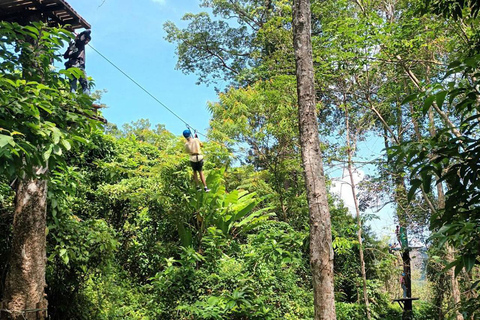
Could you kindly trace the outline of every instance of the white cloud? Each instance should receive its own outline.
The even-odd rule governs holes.
[[[371,227],[372,231],[379,237],[386,237],[394,241],[395,233],[394,234],[395,229],[394,208],[392,205],[387,205],[379,211],[377,211],[370,209],[366,213],[373,213],[378,216],[378,219],[367,221],[367,225]],[[345,206],[349,211],[351,215],[355,217],[356,215],[355,205],[352,192],[348,170],[344,167],[341,177],[333,177],[331,191],[343,200]],[[363,180],[365,174],[361,169],[356,169],[353,173],[354,182],[356,186]],[[358,189],[357,194],[358,196]]]
[[[335,194],[339,196],[339,198],[343,200],[345,207],[347,207],[352,215],[356,215],[355,209],[355,205],[351,187],[351,182],[349,174],[347,169],[345,168],[342,173],[342,177],[334,178],[333,179],[331,191]],[[356,186],[359,182],[362,181],[365,175],[363,171],[353,169],[353,179]]]
[[[162,5],[166,3],[166,0],[152,0],[153,2],[158,3]]]

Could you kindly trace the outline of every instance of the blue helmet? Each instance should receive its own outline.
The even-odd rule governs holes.
[[[188,129],[187,129],[183,131],[183,135],[185,138],[189,138],[191,135],[191,131]]]

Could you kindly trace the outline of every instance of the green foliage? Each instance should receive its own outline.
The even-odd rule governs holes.
[[[426,0],[425,3],[425,7],[424,11],[430,11],[436,14],[442,15],[446,18],[450,17],[456,20],[462,19],[464,15],[473,17],[471,18],[476,18],[480,9],[480,5],[478,1],[472,0]]]
[[[117,232],[120,250],[117,257],[132,276],[144,280],[153,276],[163,260],[163,254],[167,254],[176,243],[171,239],[176,237],[176,216],[171,212],[173,204],[180,204],[180,190],[170,186],[179,185],[188,179],[177,175],[180,156],[173,149],[179,139],[162,130],[155,133],[146,129],[139,130],[135,126],[133,131],[142,131],[144,137],[149,136],[158,146],[140,140],[138,135],[131,134],[127,131],[128,137],[116,139],[109,136],[99,136],[94,139],[96,146],[84,151],[85,159],[76,158],[71,160],[82,168],[84,184],[80,187],[71,207],[81,219],[103,219]]]
[[[190,22],[186,30],[180,30],[171,22],[167,22],[164,26],[167,33],[166,41],[178,43],[177,52],[179,59],[176,67],[186,73],[199,72],[199,83],[204,82],[209,83],[210,78],[218,78],[229,79],[234,77],[244,68],[248,65],[248,51],[250,47],[250,36],[245,26],[234,28],[230,27],[225,21],[212,20],[208,14],[203,12],[198,14],[187,14],[182,19]]]
[[[444,205],[440,205],[433,213],[430,221],[431,239],[439,251],[447,243],[461,252],[454,260],[447,264],[446,268],[455,268],[456,277],[463,269],[470,272],[476,265],[480,264],[478,246],[480,239],[480,219],[478,203],[478,190],[480,186],[476,169],[480,164],[478,155],[480,151],[477,140],[478,128],[478,80],[471,74],[476,74],[479,56],[463,58],[450,64],[446,74],[446,80],[450,75],[457,74],[462,76],[459,81],[448,81],[444,84],[433,86],[432,90],[423,95],[418,95],[411,98],[417,100],[424,99],[423,113],[427,113],[431,105],[435,102],[439,105],[447,104],[453,109],[453,114],[457,120],[454,127],[448,126],[437,131],[436,134],[421,141],[407,141],[401,145],[391,150],[390,156],[398,161],[399,165],[407,165],[410,169],[411,186],[408,199],[412,199],[418,190],[428,193],[433,192],[432,185],[440,185],[446,188]],[[466,315],[471,316],[477,313],[469,306]]]
[[[177,53],[178,57],[177,68],[188,74],[195,72],[198,76],[198,82],[210,83],[222,80],[229,82],[252,83],[259,79],[268,79],[273,74],[292,74],[294,70],[293,50],[291,44],[291,8],[289,0],[274,0],[267,3],[257,0],[243,0],[234,2],[223,0],[204,0],[201,5],[211,9],[213,16],[205,12],[197,14],[185,14],[183,19],[189,21],[188,26],[182,30],[169,21],[163,25],[167,34],[166,40],[177,44]],[[268,64],[261,64],[268,59]]]
[[[217,238],[222,233],[213,226],[203,240],[205,248],[203,257],[189,258],[193,255],[182,254],[180,261],[172,261],[167,268],[155,277],[154,284],[160,304],[178,303],[176,317],[164,315],[164,319],[187,319],[192,316],[196,319],[307,319],[312,316],[313,308],[308,302],[312,299],[308,288],[301,285],[303,277],[307,277],[307,267],[302,262],[301,248],[306,234],[296,233],[285,223],[273,223],[256,229],[256,232],[248,235],[244,244],[236,243],[235,239]],[[167,292],[177,294],[177,299],[170,298]]]
[[[357,319],[364,318],[365,310],[363,310],[362,306],[361,306],[357,304],[352,304],[340,302],[337,302],[335,305],[336,309],[337,319]]]
[[[308,232],[304,229],[299,230],[286,223],[276,221],[271,212],[272,197],[259,196],[236,187],[243,184],[263,188],[265,175],[239,168],[231,171],[207,170],[210,194],[194,190],[187,156],[183,152],[183,141],[160,130],[153,132],[143,120],[112,135],[95,134],[90,138],[92,144],[83,146],[80,155],[67,158],[69,166],[52,172],[49,188],[48,291],[52,319],[114,319],[120,317],[135,319],[292,319],[311,319],[313,315],[313,299],[308,259]],[[336,208],[330,198],[336,248],[337,272],[336,290],[356,297],[359,265],[357,261],[356,224],[344,208]],[[367,269],[373,279],[390,266],[378,267],[371,254],[366,254]],[[379,309],[385,306],[380,287],[373,280],[369,285],[371,295],[379,298],[373,303]],[[370,248],[378,245],[367,236],[364,243]]]
[[[118,242],[115,231],[104,219],[93,218],[84,220],[78,217],[72,209],[72,205],[77,194],[80,183],[78,182],[83,178],[73,167],[64,167],[51,171],[47,197],[48,201],[47,236],[47,248],[48,262],[46,276],[48,285],[47,292],[52,308],[50,314],[54,317],[82,318],[82,314],[78,315],[77,310],[81,309],[82,297],[79,293],[85,284],[86,279],[91,275],[108,271],[118,247]],[[79,308],[73,308],[69,303],[78,304]]]
[[[3,281],[8,265],[8,258],[10,250],[12,237],[12,229],[13,217],[9,213],[13,211],[14,193],[10,186],[2,179],[0,181],[0,251],[0,296],[2,296],[4,287]]]
[[[50,306],[49,313],[53,319],[100,319],[104,320],[111,319],[154,319],[156,311],[161,306],[152,306],[150,296],[144,287],[139,287],[136,283],[132,283],[131,279],[120,269],[115,268],[108,268],[99,272],[86,275],[79,286],[75,288],[75,294],[61,301],[48,299],[55,305]]]
[[[236,237],[250,230],[263,223],[275,214],[266,212],[272,208],[268,207],[255,211],[252,210],[264,199],[259,199],[255,198],[256,194],[245,191],[234,190],[228,193],[225,188],[223,180],[223,171],[217,170],[210,173],[207,177],[206,181],[211,191],[207,193],[201,192],[196,192],[192,187],[188,190],[193,196],[184,195],[185,202],[184,207],[187,215],[195,215],[197,221],[195,227],[185,226],[179,221],[179,233],[184,246],[189,247],[193,245],[192,235],[197,232],[197,237],[200,242],[207,229],[214,227],[222,232],[224,236]]]
[[[77,71],[51,71],[50,61],[71,35],[62,29],[49,29],[39,25],[27,27],[0,24],[0,207],[0,262],[8,252],[13,194],[8,186],[16,175],[33,174],[29,168],[49,165],[48,224],[48,296],[51,319],[313,319],[313,297],[308,254],[308,211],[299,152],[293,50],[291,43],[291,0],[205,0],[201,3],[213,13],[186,14],[187,27],[183,30],[168,22],[165,26],[168,41],[177,43],[178,68],[187,73],[196,73],[204,83],[226,80],[235,86],[219,94],[219,102],[208,105],[212,115],[210,138],[218,142],[205,144],[206,161],[205,168],[211,193],[194,191],[188,159],[183,152],[184,141],[159,126],[152,129],[149,120],[141,119],[119,128],[108,124],[104,133],[95,130],[90,97],[71,95],[62,74],[73,77]],[[449,187],[445,209],[432,215],[433,247],[451,242],[461,254],[452,266],[477,272],[478,255],[477,178],[478,157],[477,56],[462,58],[463,53],[476,51],[475,21],[448,23],[433,15],[418,15],[423,1],[312,1],[312,34],[314,63],[324,154],[337,157],[345,152],[335,135],[344,133],[343,120],[346,109],[360,137],[367,128],[384,135],[385,145],[399,144],[396,155],[407,161],[398,169],[385,162],[379,184],[398,205],[399,212],[406,211],[416,224],[432,217],[418,191],[422,189],[436,207],[434,185],[437,181]],[[366,319],[360,288],[357,225],[346,209],[329,198],[335,259],[335,289],[338,319]],[[401,310],[389,300],[390,282],[398,286],[396,257],[364,227],[362,231],[371,311],[374,319],[399,319]],[[442,259],[432,257],[432,278],[437,285],[433,304],[414,304],[416,319],[433,319],[442,311],[442,292],[449,284],[439,271],[443,270]],[[456,138],[440,116],[433,114],[433,122],[441,129],[430,135],[428,117],[435,105],[447,112],[462,136]],[[402,179],[410,173],[410,198],[414,200],[408,206],[397,182]],[[478,311],[478,300],[465,298],[461,310],[468,317]],[[418,89],[406,75],[408,70],[420,79]],[[464,280],[462,290],[474,289],[475,281]],[[456,2],[430,1],[434,6]],[[447,70],[441,65],[457,59]],[[439,248],[432,255],[443,254]]]
[[[86,319],[97,319],[101,320],[126,319],[139,320],[154,319],[156,312],[161,306],[151,306],[151,296],[148,295],[144,287],[139,287],[136,283],[132,283],[131,279],[121,270],[113,269],[105,273],[91,275],[85,282],[85,287],[82,291],[81,295],[82,303],[79,307],[86,305],[92,306],[87,309],[80,309],[80,317],[77,312],[76,317]]]
[[[357,304],[340,302],[336,302],[336,311],[338,320],[362,320],[366,318],[365,311],[365,307]],[[402,318],[402,309],[397,304],[393,304],[386,302],[382,307],[373,312],[372,319],[391,320],[397,320]],[[434,307],[426,303],[418,302],[413,306],[413,319],[418,320],[434,320],[438,318],[433,311]]]
[[[55,28],[47,28],[40,23],[24,27],[14,24],[1,22],[0,29],[0,175],[12,178],[26,174],[32,176],[40,174],[35,168],[48,166],[52,169],[55,165],[64,163],[64,154],[80,143],[86,143],[85,136],[101,124],[93,119],[92,100],[86,96],[77,96],[70,94],[65,80],[61,77],[61,73],[52,69],[51,61],[60,59],[55,53],[72,37],[66,30]]]
[[[409,193],[410,199],[421,186],[425,192],[431,192],[432,177],[438,177],[434,184],[446,184],[447,190],[445,202],[445,208],[434,213],[431,221],[432,239],[439,239],[438,246],[442,247],[447,240],[456,248],[463,252],[451,266],[455,266],[457,274],[464,266],[468,272],[472,269],[478,256],[477,247],[473,244],[479,239],[478,228],[478,214],[477,197],[472,195],[477,193],[479,183],[474,168],[480,165],[478,161],[478,143],[475,137],[477,132],[477,117],[474,112],[477,108],[477,93],[475,88],[476,84],[463,81],[457,84],[452,82],[445,86],[452,89],[430,95],[426,98],[446,100],[455,107],[455,113],[460,121],[458,125],[459,133],[455,135],[450,127],[438,131],[436,135],[419,142],[406,142],[391,153],[392,158],[397,156],[400,161],[405,161],[411,168],[411,188]],[[464,63],[454,63],[446,74],[460,72],[467,75],[473,72],[472,67],[479,57],[467,58]]]
[[[240,186],[249,190],[257,192],[260,196],[267,195],[271,196],[270,201],[274,206],[279,218],[302,228],[305,223],[307,215],[306,200],[303,189],[303,175],[301,171],[298,136],[296,118],[291,115],[296,113],[296,95],[294,79],[290,76],[279,76],[267,81],[259,81],[247,88],[231,89],[227,92],[219,95],[220,102],[208,105],[212,115],[210,137],[218,141],[222,141],[231,149],[238,149],[242,155],[238,161],[253,166],[234,169],[242,176],[234,181],[244,181],[240,183],[228,182],[234,187]]]

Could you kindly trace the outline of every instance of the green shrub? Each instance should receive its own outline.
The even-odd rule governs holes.
[[[244,238],[242,243],[227,237],[220,231],[212,227],[202,240],[203,255],[199,254],[190,249],[183,249],[179,260],[169,259],[168,267],[157,274],[153,281],[154,290],[158,303],[166,306],[168,312],[161,315],[162,319],[284,319],[311,319],[313,315],[313,299],[308,272],[303,261],[301,248],[305,234],[296,232],[286,223],[272,223],[258,228]]]

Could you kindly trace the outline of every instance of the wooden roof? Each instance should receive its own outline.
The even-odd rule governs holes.
[[[0,21],[16,22],[23,25],[33,21],[42,21],[47,23],[50,25],[59,25],[63,27],[68,24],[70,25],[69,29],[76,29],[83,28],[90,29],[91,27],[89,23],[85,20],[64,0],[0,0]]]

